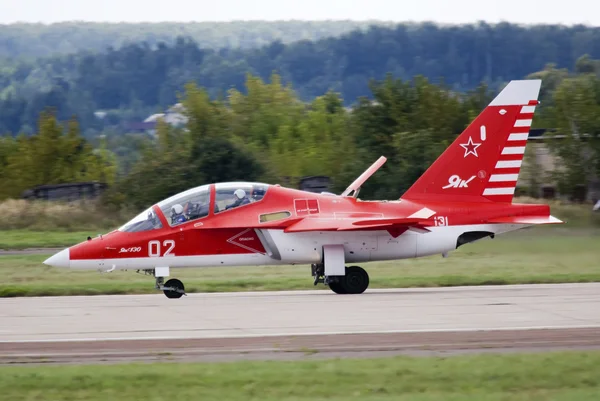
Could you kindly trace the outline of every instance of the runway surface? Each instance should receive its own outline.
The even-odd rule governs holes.
[[[416,289],[372,290],[360,295],[341,295],[320,291],[191,294],[178,300],[167,299],[164,295],[16,298],[0,299],[0,362],[8,363],[40,360],[64,362],[146,359],[176,359],[217,360],[262,357],[274,358],[312,355],[355,356],[409,352],[452,352],[470,350],[589,348],[600,347],[600,283],[578,284],[467,287]]]

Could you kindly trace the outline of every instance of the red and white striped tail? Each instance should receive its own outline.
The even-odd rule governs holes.
[[[491,200],[499,202],[512,202],[522,164],[523,159],[534,114],[538,100],[531,100],[528,105],[522,106],[512,129],[504,145],[487,184],[483,192],[483,196]]]
[[[423,200],[440,198],[450,201],[465,201],[480,202],[484,201],[503,202],[512,202],[524,155],[541,85],[541,80],[517,80],[509,83],[498,95],[431,166],[401,198],[406,199]]]

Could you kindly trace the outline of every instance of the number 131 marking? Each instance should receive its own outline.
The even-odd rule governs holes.
[[[437,216],[435,217],[434,218],[434,222],[435,226],[448,226],[448,217],[446,216]]]
[[[150,257],[161,257],[161,246],[160,241],[153,240],[148,242],[148,252]],[[164,252],[163,257],[171,255],[172,256],[176,256],[170,252],[175,248],[175,240],[166,240],[162,242],[164,247],[169,246],[169,248]]]

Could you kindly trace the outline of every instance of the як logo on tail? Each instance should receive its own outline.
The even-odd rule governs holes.
[[[470,177],[468,180],[464,180],[459,177],[461,176],[456,175],[452,175],[448,180],[448,185],[442,187],[443,189],[454,188],[460,188],[467,187],[468,189],[468,183],[472,181],[475,177],[475,176]]]

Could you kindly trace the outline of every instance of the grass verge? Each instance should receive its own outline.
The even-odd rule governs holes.
[[[278,400],[359,400],[363,401],[386,400],[474,400],[478,401],[515,400],[596,401],[600,392],[600,351],[497,355],[491,354],[444,357],[407,357],[281,362],[254,362],[173,364],[167,363],[87,366],[0,367],[0,392],[6,400],[105,400],[109,399],[136,400],[169,400],[177,393],[177,398],[211,400]]]
[[[79,231],[104,229],[108,227],[118,227],[141,211],[133,212],[129,210],[111,211],[94,201],[63,203],[65,202],[31,201],[10,199],[0,202],[0,230],[12,230],[16,229],[38,231]]]
[[[535,283],[586,282],[600,281],[600,230],[570,230],[558,228],[550,230],[543,228],[509,234],[463,246],[445,258],[439,256],[387,262],[375,262],[363,264],[371,276],[370,288],[387,288]],[[41,262],[50,255],[12,255],[0,257],[0,272],[4,280],[0,283],[0,297],[63,295],[129,294],[154,293],[154,278],[130,271],[119,271],[107,274],[90,271],[85,272],[47,267]],[[181,279],[189,292],[246,291],[306,289],[322,288],[313,286],[309,266],[259,266],[255,267],[222,267],[195,269],[173,269],[172,276]]]

